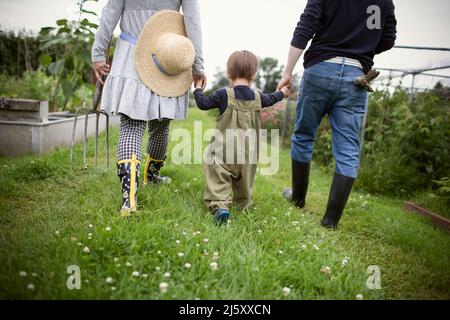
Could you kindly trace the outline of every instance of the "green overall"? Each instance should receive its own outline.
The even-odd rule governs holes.
[[[255,92],[255,101],[236,100],[233,88],[228,88],[227,92],[228,98],[228,107],[224,113],[217,118],[216,133],[213,137],[208,152],[210,157],[205,166],[206,189],[204,195],[204,202],[207,208],[212,211],[221,208],[228,210],[231,203],[230,194],[233,190],[233,201],[236,206],[242,209],[248,208],[252,203],[252,189],[257,167],[259,153],[261,121],[260,114],[262,106],[259,92]]]

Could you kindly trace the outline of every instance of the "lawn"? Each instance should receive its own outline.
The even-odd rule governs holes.
[[[257,176],[254,194],[254,207],[244,212],[233,212],[230,226],[219,228],[213,225],[211,216],[202,205],[204,185],[202,164],[177,166],[169,163],[163,170],[174,182],[168,186],[140,188],[140,217],[126,220],[118,218],[120,187],[114,164],[108,170],[102,165],[97,169],[92,166],[93,145],[90,140],[90,164],[87,169],[82,166],[82,145],[76,148],[76,164],[70,165],[68,149],[58,150],[45,157],[0,158],[0,298],[53,299],[353,299],[360,294],[366,299],[450,299],[450,235],[435,228],[427,219],[402,212],[402,201],[356,191],[352,193],[338,231],[325,230],[318,225],[325,208],[331,177],[317,166],[313,166],[306,210],[295,209],[282,199],[281,193],[290,181],[290,163],[288,150],[282,150],[279,174],[272,176]],[[214,127],[213,116],[192,109],[188,121],[173,123],[172,128],[181,127],[192,130],[194,120],[202,120],[205,127]],[[68,290],[66,283],[68,277],[67,268],[73,265],[79,266],[81,273],[81,289]],[[368,269],[373,264],[380,268],[381,290],[367,289]],[[168,283],[167,292],[160,292],[160,282]],[[116,141],[118,132],[114,129],[111,141]],[[212,261],[217,262],[217,271],[210,267]],[[115,158],[115,146],[111,146],[112,158]]]

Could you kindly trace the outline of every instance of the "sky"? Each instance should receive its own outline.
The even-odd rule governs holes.
[[[293,31],[306,4],[306,0],[199,0],[202,19],[204,55],[207,75],[211,79],[217,68],[224,68],[229,55],[236,50],[246,49],[252,51],[261,57],[275,57],[284,65]],[[450,20],[447,15],[450,11],[450,0],[394,0],[398,24],[398,45],[442,47],[450,48]],[[0,0],[0,28],[12,30],[24,29],[37,31],[44,26],[53,25],[57,19],[67,17],[73,19],[77,0]],[[450,65],[450,52],[418,51],[394,49],[375,58],[375,67],[416,69],[446,65]],[[416,85],[420,88],[428,88],[441,79],[437,77],[423,77],[416,78]],[[97,3],[93,2],[88,7],[100,15],[102,8],[108,0],[101,0]],[[450,76],[450,68],[442,71],[434,71],[430,73]],[[403,80],[403,86],[409,86],[410,76]],[[299,62],[295,72],[301,72],[302,68]],[[450,78],[442,81],[450,86]],[[121,31],[117,27],[116,34]]]

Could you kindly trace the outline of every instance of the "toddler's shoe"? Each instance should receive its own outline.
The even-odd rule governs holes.
[[[228,220],[230,215],[228,210],[224,209],[220,208],[222,209],[216,209],[214,212],[214,223],[218,226],[223,225],[221,224],[226,224]]]

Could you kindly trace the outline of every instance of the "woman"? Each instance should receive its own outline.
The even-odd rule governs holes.
[[[193,75],[194,81],[201,81],[206,86],[206,79],[203,66],[201,32],[198,0],[109,0],[103,10],[98,31],[95,37],[92,53],[93,68],[97,79],[102,82],[102,77],[108,76],[104,84],[102,107],[106,112],[120,115],[121,119],[118,148],[118,173],[122,186],[122,203],[121,216],[128,216],[137,211],[137,194],[142,139],[148,122],[149,137],[145,170],[144,184],[151,183],[157,184],[170,182],[169,178],[160,175],[160,170],[163,166],[167,151],[170,121],[176,119],[185,119],[187,115],[188,101],[188,92],[176,97],[167,97],[161,96],[152,91],[140,80],[135,67],[135,41],[149,18],[159,11],[166,10],[183,11],[186,32],[195,49],[195,61],[193,67]],[[110,68],[106,61],[106,52],[119,19],[122,33],[115,50],[113,66]]]

